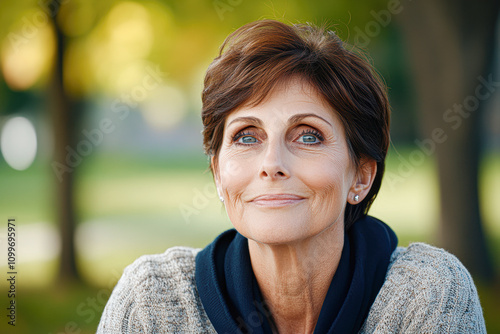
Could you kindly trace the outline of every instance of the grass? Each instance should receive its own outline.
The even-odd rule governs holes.
[[[18,269],[19,273],[18,300],[18,324],[14,333],[78,333],[94,332],[108,295],[124,268],[142,254],[163,252],[166,248],[176,245],[203,247],[222,231],[232,227],[217,197],[210,173],[205,173],[206,159],[202,156],[195,156],[139,159],[135,157],[97,155],[86,159],[78,171],[75,197],[79,222],[77,235],[78,263],[80,271],[88,286],[59,287],[55,279],[57,259],[28,260],[51,245],[49,241],[36,247],[40,241],[34,228],[38,222],[46,228],[47,236],[56,235],[53,191],[55,184],[55,177],[47,162],[39,161],[25,172],[12,171],[0,160],[0,215],[5,218],[13,215],[17,219],[20,250]],[[408,149],[390,153],[388,158],[386,178],[371,213],[387,222],[398,234],[400,246],[405,246],[414,241],[432,242],[439,216],[437,183],[433,171],[433,162],[429,159],[402,178],[388,177],[392,173],[397,176],[402,161],[412,150]],[[500,218],[500,156],[489,155],[484,161],[481,173],[481,194],[485,225],[498,268],[500,268]],[[499,305],[500,289],[478,285],[489,333],[500,332]],[[0,285],[0,306],[6,303],[4,281]],[[0,326],[0,333],[6,333],[3,322]],[[3,264],[0,270],[6,272]]]
[[[5,324],[5,319],[3,316],[0,325],[0,333],[38,333],[61,334],[78,333],[82,334],[89,333],[95,333],[103,309],[111,290],[80,285],[64,286],[57,286],[51,285],[43,289],[20,285],[17,289],[20,291],[16,299],[17,305],[17,315],[15,327]]]

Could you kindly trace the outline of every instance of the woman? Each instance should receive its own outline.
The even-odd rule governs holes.
[[[389,227],[367,213],[380,188],[389,141],[389,106],[385,88],[367,62],[345,47],[335,33],[308,25],[287,25],[270,19],[246,24],[228,37],[206,74],[203,101],[204,147],[211,160],[211,168],[220,198],[235,229],[224,232],[203,250],[180,247],[169,248],[164,254],[142,257],[126,269],[104,311],[98,332],[197,333],[484,333],[485,327],[476,289],[468,272],[455,257],[442,250],[420,243],[397,249],[397,238]]]

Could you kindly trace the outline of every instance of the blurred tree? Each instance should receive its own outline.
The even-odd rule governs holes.
[[[494,277],[494,271],[481,220],[478,192],[478,176],[480,157],[480,122],[481,112],[487,104],[488,98],[500,87],[500,83],[493,78],[492,68],[495,43],[495,30],[500,8],[500,0],[480,0],[476,1],[460,0],[423,0],[411,3],[398,17],[408,43],[414,70],[425,139],[419,141],[422,152],[430,155],[436,152],[438,167],[441,207],[441,221],[439,233],[439,241],[441,246],[458,256],[475,277],[488,281]]]
[[[68,167],[68,154],[67,147],[74,147],[77,139],[76,132],[77,106],[75,102],[66,92],[64,85],[64,56],[67,45],[67,39],[63,33],[58,21],[60,10],[60,2],[54,1],[47,8],[55,31],[56,41],[56,50],[51,81],[49,87],[51,99],[54,141],[54,160],[53,167],[56,172],[58,183],[56,189],[56,196],[57,202],[56,213],[61,235],[61,254],[59,270],[59,279],[64,282],[80,280],[76,264],[76,255],[74,237],[76,219],[75,215],[74,192],[74,183],[75,177],[74,168]]]
[[[62,246],[60,262],[59,277],[64,281],[80,281],[76,266],[74,239],[75,222],[74,197],[73,185],[74,175],[68,166],[63,165],[67,160],[67,146],[73,147],[76,141],[75,128],[78,123],[78,107],[75,100],[71,99],[66,93],[63,81],[64,55],[67,48],[67,41],[61,30],[58,15],[61,4],[67,2],[60,0],[42,0],[35,3],[31,1],[18,1],[8,4],[1,2],[0,36],[3,37],[2,52],[3,78],[10,90],[6,94],[7,98],[3,99],[2,112],[16,112],[28,106],[39,90],[47,91],[47,99],[51,104],[50,108],[39,107],[35,110],[50,110],[52,114],[54,141],[54,161],[60,162],[59,167],[60,173],[56,173],[57,178],[56,195],[57,201],[55,207],[56,214],[61,233]],[[51,72],[48,87],[45,80],[49,67]]]

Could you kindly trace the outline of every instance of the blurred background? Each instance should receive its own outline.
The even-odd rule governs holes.
[[[401,247],[417,241],[429,242],[456,254],[471,272],[478,287],[489,333],[500,333],[499,277],[500,261],[500,40],[499,1],[432,1],[390,0],[386,1],[224,0],[157,0],[141,1],[95,0],[1,0],[0,9],[0,310],[9,306],[7,273],[8,219],[16,219],[16,324],[7,326],[6,311],[0,312],[0,333],[94,333],[102,310],[125,266],[143,254],[159,253],[174,245],[203,247],[231,225],[218,199],[202,148],[201,95],[204,74],[226,36],[240,26],[256,19],[271,18],[290,23],[307,22],[330,25],[343,40],[367,52],[376,69],[385,78],[393,111],[391,129],[392,140],[383,187],[370,213],[388,223],[398,234]]]

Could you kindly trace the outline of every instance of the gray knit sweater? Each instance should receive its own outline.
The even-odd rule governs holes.
[[[360,333],[486,333],[485,325],[476,289],[470,274],[456,257],[443,250],[421,243],[415,243],[406,248],[397,248],[392,255],[385,282],[371,308]],[[184,247],[172,247],[162,254],[142,256],[127,268],[115,288],[104,310],[97,332],[102,333],[216,333],[207,315],[197,292],[195,281],[195,256],[201,250]]]

